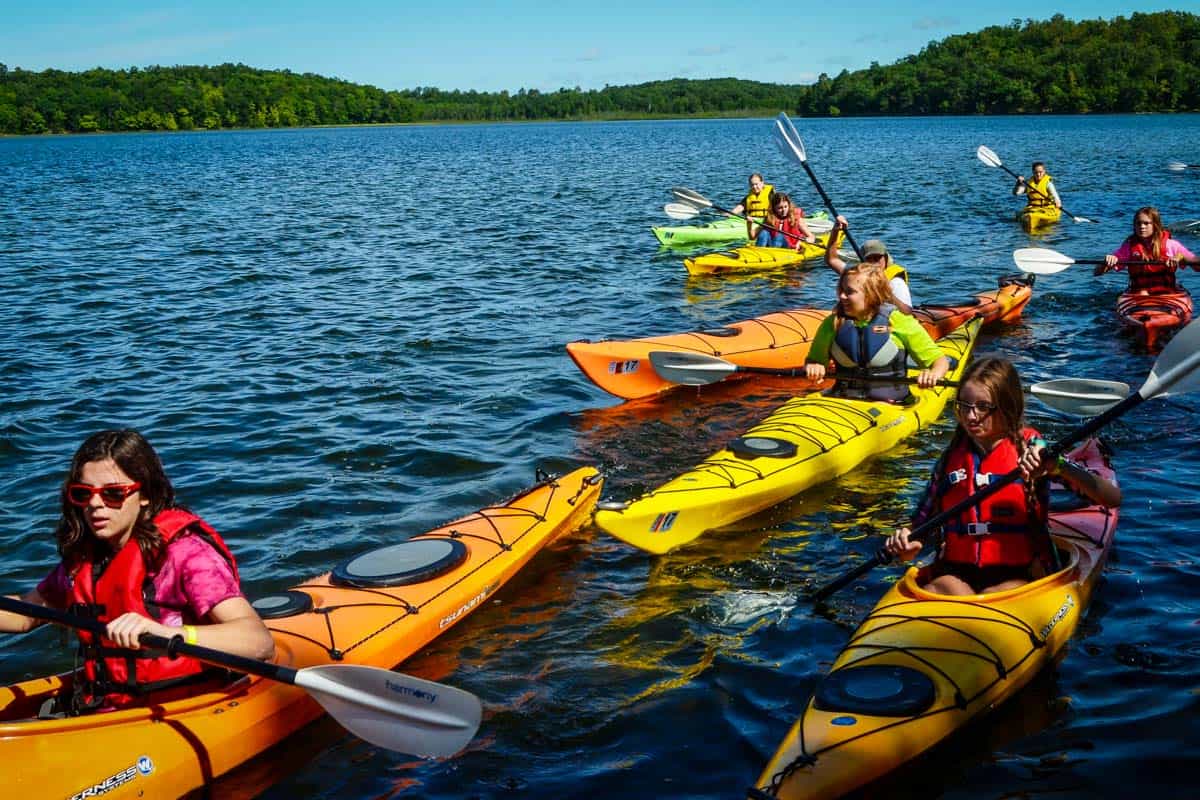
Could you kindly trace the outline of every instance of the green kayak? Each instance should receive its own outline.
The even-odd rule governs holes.
[[[702,225],[670,226],[651,227],[652,232],[662,245],[689,245],[719,242],[748,241],[746,221],[731,217],[716,220]]]

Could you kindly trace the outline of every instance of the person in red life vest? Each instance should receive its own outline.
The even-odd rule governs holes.
[[[1153,207],[1142,207],[1135,213],[1133,221],[1133,233],[1112,253],[1105,257],[1105,263],[1095,267],[1094,275],[1099,276],[1110,271],[1127,269],[1129,273],[1129,290],[1151,294],[1177,290],[1176,271],[1180,265],[1191,265],[1196,271],[1200,271],[1200,259],[1172,237],[1163,225],[1159,211]],[[1146,262],[1124,265],[1119,262]]]
[[[790,196],[783,192],[773,191],[770,197],[771,205],[764,221],[765,225],[750,223],[750,236],[754,239],[757,246],[777,247],[798,250],[802,242],[814,242],[815,238],[805,222],[803,210],[793,205]]]
[[[914,527],[973,494],[975,490],[1018,467],[1023,477],[987,498],[943,527],[944,539],[937,559],[932,565],[925,588],[946,595],[982,594],[1017,587],[1053,570],[1054,559],[1047,527],[1049,475],[1091,501],[1111,508],[1121,505],[1121,493],[1117,485],[1064,458],[1049,463],[1043,458],[1045,443],[1035,430],[1024,425],[1024,395],[1019,376],[1010,361],[987,356],[972,363],[963,376],[955,406],[958,425],[947,450],[940,458],[912,521]],[[886,551],[907,561],[919,554],[923,543],[910,539],[911,528],[899,528],[886,542]]]
[[[90,436],[76,452],[61,492],[61,516],[56,533],[60,562],[34,589],[19,598],[27,602],[96,617],[108,626],[105,638],[80,631],[82,669],[76,674],[75,691],[67,713],[126,706],[190,694],[218,677],[202,662],[141,648],[138,637],[147,632],[256,659],[271,659],[275,644],[265,625],[240,590],[236,561],[217,532],[200,518],[175,503],[175,492],[154,449],[138,431],[106,430]],[[41,620],[0,610],[0,632],[25,632],[39,625]]]

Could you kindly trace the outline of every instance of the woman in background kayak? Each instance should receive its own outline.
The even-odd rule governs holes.
[[[908,282],[908,275],[905,269],[892,261],[886,245],[881,239],[869,239],[862,246],[862,263],[879,267],[883,270],[889,282],[894,300],[901,309],[907,313],[911,313],[913,304]],[[843,215],[838,215],[825,252],[826,264],[840,275],[846,270],[847,266],[839,251],[842,236],[849,226],[847,219]]]
[[[1062,202],[1054,185],[1052,177],[1048,175],[1044,163],[1036,160],[1031,166],[1032,176],[1028,181],[1024,176],[1018,176],[1013,191],[1014,195],[1027,195],[1027,202],[1026,211],[1035,211],[1051,207],[1061,210]]]
[[[748,178],[749,192],[732,210],[733,215],[742,215],[758,220],[764,219],[770,209],[770,196],[774,189],[773,185],[765,183],[763,177],[760,173],[754,173]]]
[[[976,490],[1016,468],[1023,476],[944,525],[944,539],[938,559],[933,563],[925,589],[947,595],[979,594],[1014,588],[1055,570],[1056,560],[1047,528],[1050,475],[1094,502],[1111,508],[1121,505],[1121,493],[1116,484],[1062,458],[1049,462],[1044,458],[1045,443],[1034,429],[1024,425],[1024,392],[1014,365],[1003,359],[987,356],[972,363],[963,375],[955,406],[958,425],[949,446],[938,461],[911,525],[915,526],[971,496]],[[886,551],[908,562],[920,552],[923,543],[911,539],[908,527],[898,529],[886,542]]]
[[[1095,267],[1094,273],[1097,277],[1110,271],[1127,269],[1129,273],[1129,291],[1152,293],[1177,290],[1176,271],[1180,265],[1191,265],[1195,270],[1200,271],[1200,260],[1181,244],[1172,238],[1163,225],[1159,211],[1153,207],[1141,207],[1135,214],[1133,220],[1133,233],[1112,253],[1105,257],[1105,263]],[[1145,262],[1123,265],[1119,262]]]
[[[20,598],[26,602],[95,617],[107,625],[107,637],[79,632],[83,668],[78,674],[72,713],[103,707],[119,707],[143,702],[147,695],[174,690],[179,697],[215,676],[200,662],[140,648],[139,637],[146,632],[253,658],[268,659],[274,655],[273,638],[240,590],[236,562],[217,532],[201,519],[175,503],[174,490],[153,447],[134,430],[107,430],[90,436],[77,451],[61,491],[61,517],[55,533],[61,562],[33,589]],[[0,632],[27,632],[41,623],[39,619],[0,610]]]
[[[814,242],[815,238],[805,222],[803,210],[793,205],[791,198],[787,193],[775,191],[771,192],[771,206],[762,226],[750,222],[750,233],[757,246],[784,248],[798,250],[802,242]]]
[[[824,380],[831,356],[837,365],[835,395],[898,402],[906,400],[910,393],[905,381],[909,356],[922,367],[916,383],[923,388],[931,388],[950,370],[949,360],[917,320],[894,305],[890,286],[883,270],[876,265],[864,263],[843,268],[838,281],[838,303],[833,313],[822,322],[814,335],[806,361],[806,376],[814,382]],[[854,382],[856,375],[869,376],[892,376],[899,379],[897,383]]]

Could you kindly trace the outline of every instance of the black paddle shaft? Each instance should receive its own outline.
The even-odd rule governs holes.
[[[1144,398],[1138,393],[1134,393],[1048,447],[1046,453],[1047,458],[1056,459],[1072,446],[1081,441],[1142,402]],[[926,534],[941,527],[945,523],[1018,479],[1021,473],[1016,469],[991,482],[984,488],[942,512],[930,518],[911,532],[910,539],[923,540]],[[894,558],[886,549],[880,548],[874,557],[825,585],[814,594],[813,601],[821,601],[876,567],[890,563]]]
[[[807,162],[807,158],[800,162],[821,197],[827,208],[834,218],[836,224],[838,213],[831,200],[823,188],[812,169]],[[859,259],[862,260],[862,253],[861,249],[850,233],[848,229],[844,229],[845,236]],[[831,233],[831,242],[833,237]],[[834,230],[836,232],[836,226]]]

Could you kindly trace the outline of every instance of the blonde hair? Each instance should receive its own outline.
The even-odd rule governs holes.
[[[870,317],[876,316],[884,304],[896,302],[884,268],[880,265],[862,262],[847,267],[840,275],[838,286],[839,292],[844,289],[848,280],[853,277],[861,279],[859,289],[863,294],[866,307],[870,313]]]

